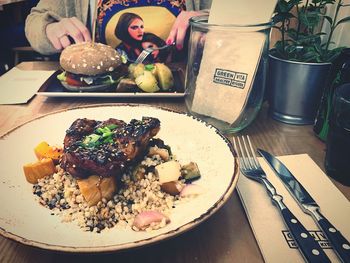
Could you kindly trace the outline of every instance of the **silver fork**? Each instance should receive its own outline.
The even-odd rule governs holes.
[[[153,51],[165,49],[170,47],[176,44],[175,43],[174,41],[172,44],[168,44],[158,48],[152,48],[150,47],[143,50],[140,54],[135,61],[136,64],[141,63],[146,59],[148,55],[152,53]]]
[[[286,205],[284,204],[282,196],[278,194],[275,188],[267,178],[266,174],[262,169],[257,159],[250,140],[249,136],[243,137],[239,137],[233,138],[234,147],[237,153],[239,159],[240,169],[241,171],[247,178],[255,180],[263,184],[267,190],[271,199],[275,202],[274,203],[279,209],[282,215],[285,224],[288,228],[298,246],[299,250],[307,262],[331,262],[320,246],[299,221],[292,213]]]

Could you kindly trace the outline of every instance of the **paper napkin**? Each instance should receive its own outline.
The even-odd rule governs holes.
[[[277,3],[277,0],[237,0],[234,1],[230,0],[216,0],[212,2],[210,12],[209,23],[216,24],[220,24],[249,25],[265,23],[270,21],[272,15],[274,10]]]
[[[23,70],[22,70],[15,67],[0,77],[0,104],[16,104],[27,103],[36,93],[42,85],[54,72],[54,71]]]
[[[285,225],[277,207],[274,206],[263,185],[249,179],[242,175],[239,177],[238,186],[238,192],[245,210],[256,239],[266,263],[288,262],[295,263],[304,261]],[[321,212],[343,235],[346,239],[350,240],[350,203],[346,198],[307,154],[295,155],[278,157],[288,168],[314,199],[321,208]],[[312,236],[314,236],[332,262],[340,262],[332,249],[326,238],[311,217],[304,213],[290,194],[281,181],[262,158],[258,159],[268,178],[275,187],[278,193],[283,196],[283,200],[292,212],[306,228]]]

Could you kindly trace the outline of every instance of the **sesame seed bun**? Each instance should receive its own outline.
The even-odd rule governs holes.
[[[80,74],[89,76],[93,76],[113,72],[116,68],[122,64],[121,57],[119,53],[114,49],[107,45],[99,43],[93,43],[83,42],[85,43],[73,44],[65,48],[62,52],[60,56],[60,64],[62,68],[66,71],[76,74]]]

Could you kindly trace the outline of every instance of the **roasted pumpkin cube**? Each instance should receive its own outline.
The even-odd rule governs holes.
[[[39,160],[45,158],[50,158],[55,162],[53,163],[58,163],[58,162],[61,157],[63,153],[63,151],[62,147],[54,146],[50,146],[47,142],[43,141],[44,142],[39,143],[34,149],[35,154]]]
[[[33,163],[29,163],[24,165],[23,168],[24,173],[26,178],[28,182],[34,184],[38,182],[38,179],[54,174],[56,172],[56,168],[52,159],[48,158],[45,158]]]

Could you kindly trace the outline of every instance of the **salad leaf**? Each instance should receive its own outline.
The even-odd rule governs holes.
[[[63,71],[61,74],[57,75],[57,79],[61,81],[66,81],[66,72]]]

